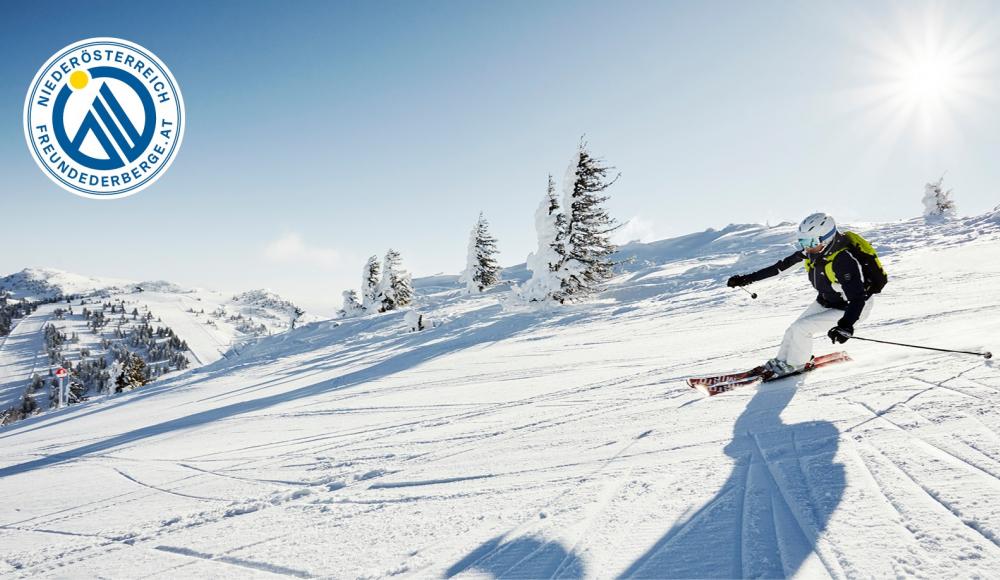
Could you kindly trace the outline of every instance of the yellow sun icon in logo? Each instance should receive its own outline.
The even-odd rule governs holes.
[[[90,78],[87,72],[81,70],[77,70],[70,75],[69,83],[74,89],[79,90],[85,88],[89,82]]]

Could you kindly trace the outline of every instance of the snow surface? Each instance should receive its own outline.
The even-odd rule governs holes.
[[[464,297],[452,275],[417,282],[416,307],[444,324],[421,332],[406,332],[403,312],[312,324],[261,340],[230,357],[127,394],[54,412],[0,429],[0,540],[0,575],[15,577],[471,577],[996,577],[1000,561],[1000,368],[983,359],[853,341],[845,345],[855,361],[791,379],[706,399],[683,384],[686,376],[745,368],[773,355],[786,325],[814,298],[801,271],[757,284],[758,300],[723,286],[726,276],[766,265],[792,250],[793,225],[738,226],[622,249],[637,257],[594,303],[540,311],[502,312],[499,289]],[[1000,331],[1000,212],[927,226],[921,220],[859,227],[880,251],[891,281],[857,335],[965,349],[995,348]],[[505,280],[524,275],[523,265],[505,272]]]

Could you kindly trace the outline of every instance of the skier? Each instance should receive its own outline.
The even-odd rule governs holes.
[[[816,213],[804,218],[798,229],[798,242],[801,249],[771,266],[749,274],[732,276],[726,284],[730,287],[741,287],[773,276],[805,260],[806,272],[812,285],[818,292],[817,298],[787,330],[776,357],[765,363],[762,370],[770,377],[781,376],[801,372],[812,358],[812,340],[814,335],[828,329],[827,336],[835,343],[844,343],[852,337],[855,324],[866,319],[872,308],[872,296],[880,292],[887,282],[887,276],[871,244],[859,235],[849,231],[839,232],[833,217],[823,213]]]

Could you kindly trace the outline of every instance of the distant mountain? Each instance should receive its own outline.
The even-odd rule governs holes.
[[[37,383],[36,374],[47,376],[55,364],[73,368],[79,397],[85,398],[103,391],[109,379],[107,366],[121,358],[125,349],[144,359],[149,369],[149,381],[169,373],[209,364],[239,351],[260,338],[283,333],[297,326],[318,320],[276,293],[268,290],[255,290],[234,294],[196,288],[188,288],[163,280],[136,282],[119,279],[86,276],[49,268],[27,268],[19,272],[0,278],[0,292],[10,293],[14,300],[43,302],[56,298],[74,298],[40,305],[25,316],[22,312],[7,325],[0,339],[0,416],[28,398],[34,400],[38,408],[47,409],[50,403],[47,393],[40,393],[40,387],[25,395],[28,386]]]
[[[290,326],[294,320],[298,324],[317,320],[315,316],[308,315],[300,308],[290,301],[285,299],[275,292],[267,289],[257,289],[244,292],[234,296],[228,306],[237,310],[244,316],[271,321]]]
[[[129,281],[113,278],[105,278],[85,276],[50,268],[29,267],[16,273],[0,278],[0,291],[6,291],[16,298],[38,300],[50,299],[59,296],[79,294],[88,294],[102,290],[117,291],[124,290],[132,285]]]
[[[184,288],[171,282],[160,280],[154,281],[147,281],[136,283],[135,286],[142,289],[144,291],[152,291],[165,293],[182,294],[192,293],[195,290]]]
[[[166,280],[136,281],[114,278],[87,276],[51,268],[29,267],[16,273],[0,278],[0,292],[8,292],[13,298],[39,301],[66,296],[97,297],[110,299],[130,295],[145,294],[150,300],[161,301],[173,296],[178,298],[183,297],[201,304],[198,310],[210,305],[206,313],[214,314],[214,318],[229,320],[236,328],[237,334],[262,335],[284,331],[295,325],[315,321],[319,318],[304,313],[303,309],[272,291],[264,289],[251,290],[234,295],[197,288],[186,288]]]

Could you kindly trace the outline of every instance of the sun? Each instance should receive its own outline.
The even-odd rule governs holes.
[[[997,39],[984,24],[968,14],[945,11],[930,4],[918,10],[914,4],[906,4],[908,11],[895,13],[881,22],[870,21],[855,29],[859,45],[857,75],[864,79],[859,87],[844,92],[849,100],[848,108],[862,120],[867,132],[872,133],[872,143],[891,148],[903,141],[936,145],[945,140],[960,139],[964,130],[992,108],[991,73],[994,69]]]
[[[921,106],[925,106],[953,98],[959,89],[961,79],[957,77],[958,65],[941,54],[927,54],[902,65],[899,72],[901,97]]]
[[[899,108],[909,109],[912,113],[938,121],[951,110],[959,106],[970,91],[973,77],[971,73],[973,56],[965,54],[952,43],[948,43],[937,34],[922,34],[919,40],[906,43],[886,55],[884,75],[889,79],[884,97],[894,101]]]

